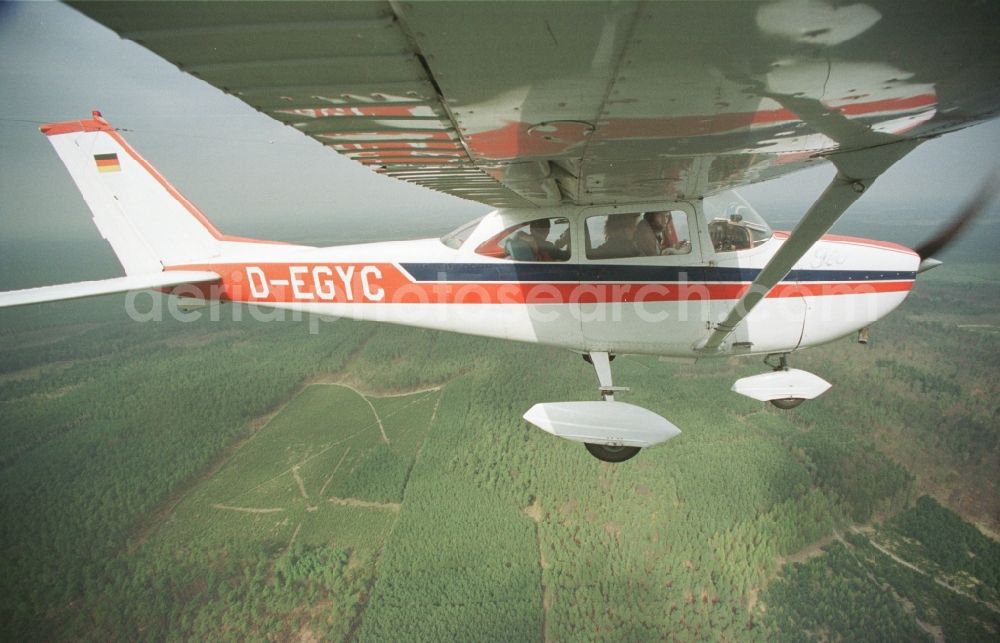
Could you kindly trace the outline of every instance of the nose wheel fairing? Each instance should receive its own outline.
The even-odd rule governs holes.
[[[773,368],[772,372],[738,379],[732,386],[733,391],[756,400],[769,402],[776,407],[785,410],[794,408],[806,400],[814,399],[828,390],[832,385],[817,375],[798,369],[789,368],[787,364],[787,354],[774,354],[767,357],[763,362]],[[772,358],[778,358],[778,364],[773,363]]]

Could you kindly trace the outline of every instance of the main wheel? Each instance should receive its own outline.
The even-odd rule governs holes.
[[[774,399],[769,401],[778,409],[788,410],[796,407],[806,400],[799,398],[789,397],[791,398]]]
[[[585,447],[591,455],[600,460],[613,463],[623,462],[630,459],[639,453],[641,447],[617,446],[609,446],[589,443],[585,443]]]

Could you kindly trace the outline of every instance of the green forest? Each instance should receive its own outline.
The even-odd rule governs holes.
[[[1000,634],[1000,544],[987,535],[1000,530],[1000,382],[995,361],[1000,352],[1000,302],[995,265],[966,264],[930,272],[900,310],[875,327],[867,346],[848,339],[792,356],[791,365],[818,373],[835,385],[825,396],[787,412],[730,393],[734,379],[766,370],[758,359],[723,359],[682,366],[646,356],[622,356],[614,362],[615,383],[632,388],[622,399],[654,410],[682,428],[682,435],[623,464],[600,463],[582,448],[530,427],[520,416],[535,402],[598,398],[594,371],[575,354],[555,349],[344,320],[232,321],[233,311],[191,322],[134,323],[115,297],[7,310],[0,317],[0,501],[3,513],[0,618],[3,640],[796,640],[996,640]]]

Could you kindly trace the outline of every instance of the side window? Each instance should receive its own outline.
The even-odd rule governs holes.
[[[507,229],[481,244],[476,250],[477,254],[516,261],[568,261],[571,255],[570,223],[566,217],[549,217],[518,224]]]
[[[590,217],[586,220],[585,233],[587,246],[586,253],[588,259],[609,259],[686,254],[691,252],[690,235],[687,214],[681,210],[666,210],[635,213],[618,213]]]

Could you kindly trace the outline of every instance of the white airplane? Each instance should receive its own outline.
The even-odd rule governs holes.
[[[867,2],[844,6],[821,0],[782,0],[762,2],[472,3],[93,3],[76,8],[210,83],[378,172],[499,208],[439,239],[314,248],[226,236],[146,162],[101,115],[41,127],[67,168],[125,270],[125,277],[0,293],[0,307],[152,288],[187,298],[251,303],[338,317],[373,320],[563,347],[581,354],[596,369],[601,400],[535,404],[524,418],[556,436],[582,443],[598,459],[618,463],[679,434],[678,428],[654,412],[616,400],[610,365],[616,354],[641,353],[687,360],[738,355],[763,355],[771,371],[735,382],[733,390],[786,409],[822,394],[831,385],[815,375],[787,367],[788,354],[866,329],[902,303],[919,272],[939,264],[931,256],[992,197],[993,184],[982,191],[944,234],[915,251],[895,244],[825,234],[842,213],[887,169],[926,139],[985,120],[1000,111],[1000,3],[956,4],[941,1]],[[780,176],[826,160],[838,173],[791,233],[776,232],[731,188]]]

